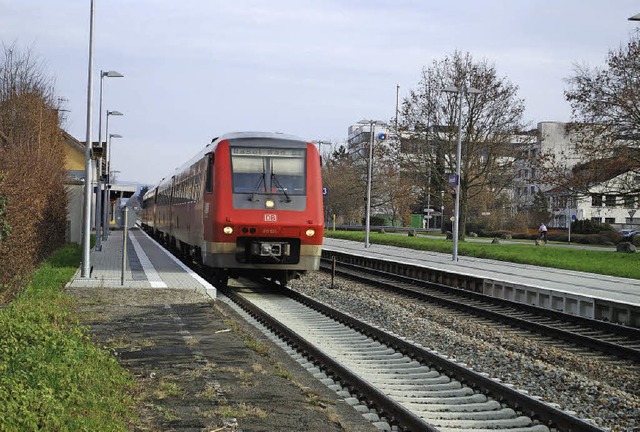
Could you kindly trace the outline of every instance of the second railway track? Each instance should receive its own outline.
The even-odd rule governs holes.
[[[495,298],[464,290],[371,269],[347,263],[339,263],[336,268],[339,275],[433,303],[495,321],[552,338],[564,340],[572,344],[630,360],[636,363],[640,362],[640,329],[633,328],[600,321],[583,318],[515,302]],[[328,272],[331,268],[331,260],[323,259],[322,268]]]

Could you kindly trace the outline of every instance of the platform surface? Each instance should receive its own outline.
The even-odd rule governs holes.
[[[458,255],[458,263],[452,261],[452,255],[376,244],[371,244],[369,248],[365,248],[363,243],[340,239],[324,238],[323,250],[339,252],[343,252],[390,261],[397,261],[447,272],[459,273],[480,278],[504,282],[510,284],[528,286],[597,299],[636,306],[640,306],[640,280],[543,267],[463,256]]]
[[[123,282],[122,278],[124,238],[124,230],[115,230],[111,231],[108,238],[102,241],[102,251],[97,251],[93,248],[90,253],[90,265],[91,271],[89,277],[82,277],[79,269],[67,286],[72,288],[87,287],[116,288],[163,288],[188,289],[201,291],[212,298],[216,298],[216,289],[210,284],[170,254],[161,246],[152,239],[142,230],[137,227],[127,230],[126,263]]]

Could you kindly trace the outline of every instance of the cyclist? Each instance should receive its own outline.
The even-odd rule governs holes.
[[[546,244],[547,244],[547,228],[544,223],[541,223],[538,232],[539,230],[539,237],[538,239],[542,241]]]

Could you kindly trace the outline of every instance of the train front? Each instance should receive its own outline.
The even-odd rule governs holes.
[[[313,144],[272,134],[253,137],[242,136],[221,141],[215,150],[215,163],[212,238],[213,254],[208,254],[213,268],[232,277],[252,273],[277,279],[284,283],[301,272],[319,269],[324,226],[322,199],[321,164],[317,149]]]

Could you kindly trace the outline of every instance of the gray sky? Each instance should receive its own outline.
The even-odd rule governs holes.
[[[114,141],[112,166],[123,180],[155,183],[191,157],[215,136],[232,131],[280,131],[309,139],[344,143],[349,125],[363,118],[387,120],[394,116],[397,84],[402,98],[418,85],[422,68],[458,50],[471,53],[475,60],[485,59],[495,64],[498,74],[518,86],[527,108],[525,120],[533,126],[540,121],[568,121],[570,112],[562,92],[575,64],[603,65],[608,51],[625,43],[639,24],[626,19],[640,12],[640,3],[632,0],[316,0],[96,0],[94,63],[94,110],[97,114],[100,70],[117,70],[126,78],[104,78],[104,109],[123,111],[124,117],[110,117],[110,131],[124,136]],[[68,110],[65,128],[81,141],[85,139],[90,0],[0,0],[0,40],[5,44],[32,49],[55,80],[56,94],[67,99],[63,107]],[[97,141],[98,125],[96,113],[92,135]]]

